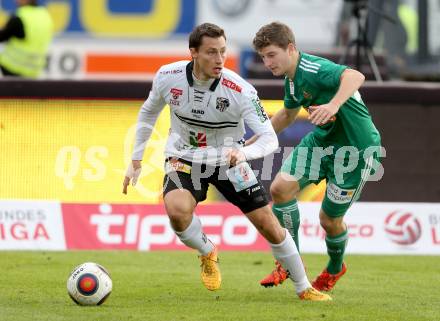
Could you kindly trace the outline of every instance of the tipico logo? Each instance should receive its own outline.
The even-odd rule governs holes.
[[[398,211],[394,211],[387,216],[385,220],[385,231],[389,239],[393,242],[402,245],[410,245],[416,243],[420,239],[422,231],[420,222],[413,214],[409,212],[402,211],[396,210]]]

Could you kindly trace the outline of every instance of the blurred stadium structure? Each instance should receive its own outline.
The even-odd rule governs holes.
[[[437,80],[439,71],[440,40],[437,36],[440,26],[440,4],[435,0],[362,0],[350,1],[298,0],[294,1],[282,0],[208,0],[133,1],[101,0],[88,1],[82,0],[42,0],[53,16],[57,36],[51,49],[45,78],[73,78],[77,79],[103,77],[129,78],[151,76],[161,64],[181,58],[187,58],[186,37],[195,25],[208,20],[225,28],[230,48],[229,66],[246,76],[254,77],[267,77],[267,72],[257,63],[250,46],[255,31],[262,25],[275,19],[289,24],[296,34],[299,48],[308,52],[315,52],[336,59],[342,54],[349,41],[356,37],[356,20],[353,14],[353,7],[366,2],[368,10],[362,10],[362,15],[367,17],[367,34],[369,43],[373,45],[381,72],[385,79],[402,77],[417,80]],[[4,25],[9,15],[15,9],[14,0],[2,0],[0,4],[0,26]],[[354,64],[354,56],[350,56],[348,62]],[[364,65],[366,74],[372,72]],[[393,18],[395,24],[383,16]]]
[[[156,127],[154,146],[146,152],[142,183],[126,197],[121,194],[121,182],[129,159],[136,115],[151,86],[151,77],[160,65],[188,58],[187,35],[198,23],[209,21],[225,27],[229,46],[228,67],[249,78],[257,88],[269,114],[282,107],[282,82],[268,73],[250,46],[254,33],[262,25],[275,19],[289,24],[296,33],[298,48],[338,61],[354,34],[355,24],[351,12],[354,1],[298,0],[156,0],[121,1],[113,0],[46,0],[45,4],[53,15],[57,36],[51,48],[44,79],[35,81],[0,78],[0,249],[131,248],[143,249],[180,248],[166,226],[167,219],[161,207],[162,150],[169,126],[167,110],[161,115]],[[368,4],[397,19],[395,25],[370,12],[368,19],[368,36],[374,50],[381,74],[388,83],[367,82],[361,92],[381,133],[387,154],[384,160],[385,174],[381,181],[367,184],[361,202],[381,202],[374,205],[360,203],[348,216],[352,219],[353,251],[375,253],[381,248],[386,253],[423,253],[440,254],[440,186],[438,120],[440,116],[440,84],[405,82],[399,80],[440,80],[440,68],[440,3],[433,0],[381,1],[370,0]],[[222,247],[232,249],[265,249],[244,218],[230,206],[213,204],[199,209]],[[301,232],[311,245],[304,251],[322,252],[322,233],[317,222],[317,203],[304,204],[304,222],[312,227]],[[282,148],[292,148],[312,127],[303,114],[299,121],[280,136]],[[325,184],[303,190],[300,201],[319,201],[323,196]],[[281,164],[283,153],[274,155],[273,173],[258,173],[267,187]],[[13,0],[2,0],[0,4],[0,25],[4,24],[14,7]],[[401,244],[388,237],[389,247],[382,245],[388,234],[397,230]],[[360,68],[371,80],[373,75],[366,62]],[[207,203],[219,201],[218,195],[212,192]],[[355,64],[353,52],[348,58],[347,64]],[[255,161],[254,168],[262,168],[263,161]],[[402,220],[394,220],[399,212]],[[370,217],[377,214],[377,221]]]

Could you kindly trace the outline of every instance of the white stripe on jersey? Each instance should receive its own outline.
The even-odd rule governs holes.
[[[318,68],[321,67],[321,64],[309,61],[307,59],[303,58],[301,58],[301,62],[304,62],[306,64],[318,67]]]
[[[372,167],[373,169],[372,163],[373,165],[374,158],[371,156],[367,159],[365,167],[363,171],[364,171],[361,177],[361,181],[354,194],[353,195],[349,205],[350,207],[354,201],[355,202],[357,197],[359,196],[362,191],[364,186],[367,181],[370,174]]]
[[[305,71],[313,73],[317,73],[319,71],[303,67],[300,63],[299,68]]]
[[[315,70],[319,70],[320,67],[315,66],[311,65],[309,65],[305,63],[302,61],[301,60],[300,65],[306,68],[314,69]]]

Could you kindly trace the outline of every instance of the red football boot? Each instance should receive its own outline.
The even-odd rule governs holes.
[[[345,264],[343,262],[342,269],[340,272],[336,274],[332,274],[328,273],[327,269],[324,269],[322,273],[313,281],[312,286],[316,289],[320,291],[328,291],[332,290],[336,283],[346,272],[347,268]]]
[[[275,268],[270,274],[260,281],[260,285],[264,286],[265,287],[269,287],[276,286],[283,283],[289,276],[289,272],[284,269],[278,261],[274,261],[276,266]]]

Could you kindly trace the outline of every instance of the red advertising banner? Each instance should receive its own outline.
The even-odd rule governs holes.
[[[132,205],[110,204],[75,204],[62,204],[62,209],[65,231],[66,245],[67,249],[108,249],[159,250],[187,249],[175,235],[171,227],[163,205]],[[199,205],[196,209],[195,213],[201,220],[206,234],[211,241],[218,245],[223,250],[268,250],[269,246],[262,236],[261,237],[246,216],[241,213],[239,209],[229,203],[221,203],[212,205]]]

